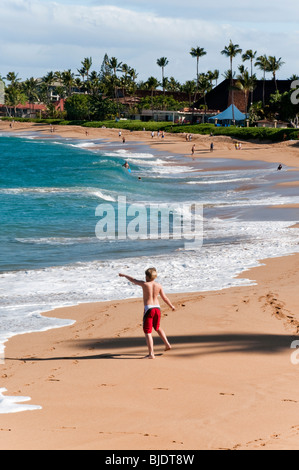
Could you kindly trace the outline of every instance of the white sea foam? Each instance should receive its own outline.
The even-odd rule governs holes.
[[[107,157],[120,157],[124,159],[129,159],[127,158],[136,159],[143,159],[141,160],[150,159],[155,159],[154,155],[150,153],[134,153],[129,151],[125,149],[121,149],[119,150],[114,151],[103,152],[103,155]]]
[[[235,182],[239,182],[252,181],[252,178],[232,178],[234,179],[216,180],[199,181],[201,180],[194,181],[190,181],[186,183],[188,184],[193,185],[209,185],[224,184],[222,183],[229,184]]]
[[[31,397],[13,396],[7,396],[2,394],[8,391],[4,388],[0,388],[0,414],[13,413],[28,411],[40,410],[43,409],[39,406],[24,404],[22,402],[27,402],[31,400]]]
[[[69,246],[67,245],[83,244],[98,243],[98,239],[95,237],[42,237],[38,238],[16,238],[15,240],[20,243],[26,244],[47,245],[53,245],[55,246],[60,245],[64,245]]]
[[[204,238],[206,243],[200,251],[187,252],[182,249],[169,254],[154,256],[144,256],[113,261],[98,261],[27,271],[6,272],[0,275],[1,314],[0,319],[0,342],[2,346],[13,335],[72,325],[72,320],[62,320],[44,317],[40,314],[58,307],[87,302],[116,300],[141,296],[138,288],[117,277],[120,271],[142,278],[146,267],[154,264],[159,272],[159,278],[169,293],[219,290],[233,286],[251,285],[255,283],[245,278],[238,279],[237,276],[245,270],[258,265],[260,259],[289,255],[299,251],[299,229],[288,229],[294,222],[248,222],[237,220],[223,220],[215,218],[211,220],[205,220],[204,229]],[[3,401],[6,407],[2,408],[0,399],[0,412],[11,412],[7,401]]]
[[[144,268],[147,264],[156,264],[166,288],[170,292],[197,291],[220,289],[233,285],[248,283],[249,281],[236,279],[237,275],[249,267],[258,265],[259,260],[271,257],[287,255],[299,251],[299,230],[287,228],[294,222],[247,222],[236,220],[225,221],[214,219],[204,223],[206,245],[199,252],[176,252],[171,255],[129,258],[110,262],[97,261],[30,271],[19,271],[0,274],[0,292],[3,313],[0,320],[0,331],[5,332],[12,319],[12,311],[17,322],[14,331],[18,329],[18,321],[26,331],[36,326],[38,330],[43,322],[38,314],[59,306],[74,304],[80,302],[101,301],[131,297],[138,293],[133,286],[123,284],[117,277],[119,270],[126,270],[143,276]],[[172,273],[171,277],[168,277],[169,267]]]
[[[287,228],[295,222],[247,222],[235,219],[223,220],[215,218],[204,222],[204,234],[205,244],[200,251],[187,252],[182,248],[164,255],[148,256],[138,256],[138,247],[135,257],[103,262],[99,261],[80,263],[58,267],[24,271],[8,272],[0,274],[0,294],[1,304],[0,327],[0,354],[4,349],[4,343],[13,335],[62,327],[72,324],[72,320],[62,320],[44,317],[40,314],[60,307],[95,301],[104,301],[136,297],[141,297],[138,288],[117,277],[120,271],[143,278],[145,266],[156,265],[159,272],[159,277],[168,293],[218,290],[234,286],[250,285],[254,282],[247,279],[237,279],[238,275],[247,269],[258,265],[261,259],[292,254],[299,251],[299,230]],[[197,179],[196,169],[177,165],[165,165],[164,161],[149,153],[133,153],[124,149],[105,153],[105,161],[109,161],[109,157],[123,158],[141,167],[141,174],[153,174],[155,178],[174,177],[176,182],[181,174],[185,179],[188,173],[192,173],[190,184],[222,184],[224,172],[201,173],[201,181]],[[276,205],[291,202],[298,202],[294,198],[264,193],[249,194],[223,190],[216,190],[209,200],[198,202],[219,207],[233,206]],[[59,188],[44,188],[9,188],[0,190],[0,194],[62,194],[89,195],[105,201],[116,202],[118,193],[91,187]],[[18,237],[17,242],[47,245],[70,245],[76,243],[91,243],[95,238],[73,237],[33,237],[27,239]],[[26,406],[11,402],[1,400],[1,393],[4,389],[0,389],[0,413],[14,412],[15,407]],[[246,172],[236,172],[228,175],[227,183],[250,180]],[[70,144],[83,148],[80,142],[76,144]],[[22,402],[24,397],[18,397],[18,402]],[[259,172],[257,177],[262,178],[263,174]],[[128,194],[128,204],[130,198],[135,196]],[[211,197],[206,194],[202,197]]]
[[[115,191],[115,196],[110,192],[104,191],[97,188],[87,187],[60,187],[62,188],[54,187],[24,187],[20,188],[0,188],[0,194],[15,195],[41,195],[49,196],[56,195],[75,195],[80,196],[89,195],[97,197],[97,198],[112,202],[116,201],[116,197],[117,193]]]
[[[88,148],[86,149],[97,147],[98,145],[98,143],[92,142],[89,141],[89,142],[70,143],[68,145],[75,148],[83,148],[81,149]]]

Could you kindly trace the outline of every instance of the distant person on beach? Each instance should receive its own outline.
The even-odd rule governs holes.
[[[195,152],[195,143],[192,147],[191,151],[192,155],[193,156]]]
[[[139,281],[130,276],[123,274],[119,274],[120,277],[124,277],[134,284],[141,287],[143,290],[144,312],[143,323],[143,329],[145,336],[149,354],[144,358],[151,359],[155,359],[153,338],[152,333],[153,327],[162,340],[165,346],[165,351],[170,350],[171,346],[164,331],[160,326],[161,320],[161,310],[158,299],[159,294],[163,300],[174,312],[175,308],[169,299],[167,298],[161,285],[156,282],[157,272],[155,268],[149,268],[145,273],[146,277],[146,281]]]
[[[210,145],[210,151],[213,152],[214,148],[214,146],[213,141]]]

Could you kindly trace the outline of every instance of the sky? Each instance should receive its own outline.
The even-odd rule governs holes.
[[[169,62],[164,74],[182,82],[196,78],[196,61],[189,53],[192,47],[203,47],[207,53],[200,61],[200,72],[219,69],[221,74],[229,68],[229,60],[219,53],[231,40],[240,46],[244,52],[248,49],[256,50],[258,55],[272,55],[282,59],[286,63],[277,75],[277,79],[286,79],[295,74],[299,74],[299,0],[253,0],[249,2],[214,0],[210,2],[199,0],[8,0],[1,0],[0,57],[0,76],[5,77],[8,72],[16,72],[22,80],[32,77],[41,77],[51,71],[71,69],[76,74],[84,57],[92,57],[93,63],[92,69],[99,71],[105,53],[136,69],[139,80],[146,80],[150,75],[161,79],[161,70],[156,63],[158,58],[167,57]],[[234,62],[235,71],[242,62],[240,55]],[[257,74],[260,79],[263,74],[257,70]]]

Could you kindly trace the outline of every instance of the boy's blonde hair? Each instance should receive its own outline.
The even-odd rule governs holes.
[[[156,268],[150,268],[148,269],[147,269],[145,273],[148,280],[149,279],[151,281],[155,280],[158,276]]]

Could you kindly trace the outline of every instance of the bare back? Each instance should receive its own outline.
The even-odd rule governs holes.
[[[142,287],[143,289],[143,296],[144,304],[145,306],[150,305],[159,305],[159,301],[158,298],[162,291],[163,293],[162,286],[154,281],[149,281],[151,282],[145,282]]]

